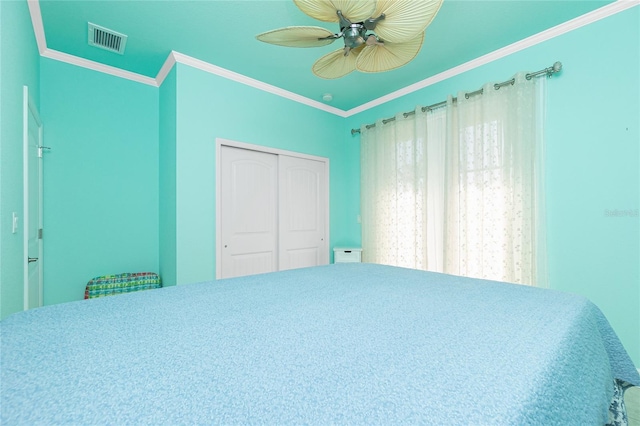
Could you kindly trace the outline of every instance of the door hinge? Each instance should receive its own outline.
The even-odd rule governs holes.
[[[43,157],[43,150],[48,150],[52,149],[49,147],[43,146],[39,146],[37,147],[38,151],[38,157],[41,158]]]
[[[41,228],[39,229],[38,230],[38,239],[42,239],[43,237],[43,229]]]

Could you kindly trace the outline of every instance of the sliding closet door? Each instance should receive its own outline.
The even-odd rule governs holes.
[[[278,238],[278,155],[226,146],[222,146],[220,162],[220,213],[222,242],[221,247],[221,277],[224,278],[270,272],[278,270],[277,242]]]
[[[326,223],[328,206],[326,170],[326,163],[309,159],[279,155],[279,269],[281,270],[328,264],[328,250],[326,234]]]

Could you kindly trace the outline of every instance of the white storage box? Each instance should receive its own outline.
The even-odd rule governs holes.
[[[334,263],[360,263],[361,259],[362,249],[360,248],[334,248]]]

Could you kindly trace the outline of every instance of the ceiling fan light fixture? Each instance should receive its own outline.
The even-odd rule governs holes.
[[[380,41],[379,40],[375,35],[369,35],[366,40],[366,45],[369,46],[379,45],[383,45],[384,43]]]
[[[367,73],[374,73],[392,70],[403,66],[415,58],[419,52],[423,42],[425,29],[430,24],[442,5],[443,0],[293,0],[297,7],[304,13],[313,18],[328,22],[335,22],[339,24],[340,32],[335,34],[321,27],[289,27],[258,34],[257,39],[264,42],[292,47],[314,47],[332,43],[335,39],[342,38],[344,43],[343,48],[325,55],[316,61],[312,67],[313,73],[320,78],[335,79],[346,75],[355,70]]]

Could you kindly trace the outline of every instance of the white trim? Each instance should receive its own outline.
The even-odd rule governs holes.
[[[156,76],[155,81],[157,86],[160,87],[169,73],[170,73],[174,66],[176,62],[174,51],[171,52],[167,57],[163,65]]]
[[[220,236],[221,234],[221,213],[220,215],[221,198],[220,194],[221,188],[221,170],[220,161],[221,155],[222,139],[216,137],[215,144],[216,142],[215,151],[215,223],[215,237],[214,246],[216,254],[215,272],[216,280],[221,278],[222,251],[221,246],[222,245]]]
[[[43,165],[44,157],[42,154],[38,160],[39,179],[38,198],[38,214],[39,232],[43,232],[44,222],[44,201],[43,197],[44,189],[44,172]],[[39,307],[44,306],[44,245],[42,239],[42,234],[40,234],[38,248],[38,259],[39,289]],[[37,110],[34,105],[35,118],[39,125],[38,140],[41,147],[44,145],[44,133],[43,124],[40,120]]]
[[[418,82],[346,111],[346,118],[414,92],[447,79],[533,46],[615,14],[640,4],[640,0],[619,0],[593,11],[521,40],[450,69]]]
[[[81,67],[130,80],[156,87],[158,87],[155,79],[150,77],[145,76],[118,68],[96,62],[58,51],[50,49],[46,49],[41,55],[44,57],[56,60]]]
[[[27,3],[28,5],[35,36],[39,52],[42,55],[47,48],[46,39],[43,24],[39,2],[38,0],[28,0]]]
[[[312,155],[303,153],[265,146],[230,140],[222,138],[216,138],[216,154],[218,154],[219,147],[223,145],[236,148],[255,151],[277,155],[284,155],[299,158],[323,162],[328,162],[330,158]]]
[[[28,286],[29,282],[28,264],[29,250],[29,240],[29,189],[28,185],[29,181],[29,166],[28,127],[29,105],[29,88],[25,85],[23,88],[23,311],[28,310],[29,296],[29,290]]]
[[[342,117],[346,117],[344,111],[335,107],[330,106],[303,96],[240,74],[217,66],[201,60],[173,51],[176,62],[181,63],[212,74],[270,93],[274,94],[293,101],[325,111]]]
[[[23,310],[29,310],[29,227],[31,226],[29,210],[30,206],[29,186],[30,182],[29,145],[29,116],[33,117],[38,128],[38,137],[37,146],[31,146],[31,148],[41,147],[43,142],[43,125],[36,106],[31,97],[28,86],[24,85],[23,88],[23,258]],[[37,264],[36,264],[38,276],[38,306],[43,306],[43,245],[41,239],[38,242]],[[38,157],[38,228],[41,228],[43,221],[43,207],[42,192],[43,178],[42,159]]]
[[[29,8],[39,51],[42,56],[149,85],[159,87],[173,67],[178,62],[245,85],[342,117],[346,118],[463,73],[551,39],[636,6],[640,5],[640,0],[619,0],[529,37],[408,86],[346,111],[240,74],[174,51],[169,54],[155,79],[53,50],[47,48],[40,7],[38,0],[28,0]]]

